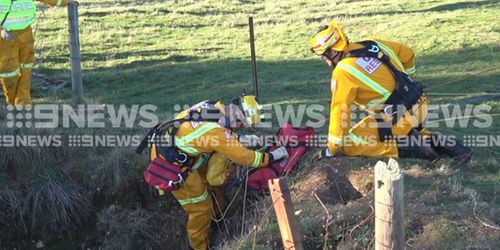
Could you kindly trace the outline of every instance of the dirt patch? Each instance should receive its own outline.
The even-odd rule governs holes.
[[[450,221],[446,219],[442,218],[427,225],[423,227],[423,233],[416,239],[415,245],[418,245],[420,249],[456,249],[460,247],[461,242],[456,240],[462,237],[462,236],[457,226]]]
[[[373,189],[374,177],[373,172],[367,165],[366,167],[362,167],[358,170],[352,170],[347,173],[347,177],[351,183],[354,188],[364,196],[368,195]]]
[[[294,190],[296,194],[293,200],[298,201],[306,197],[310,197],[315,194],[326,204],[336,204],[340,203],[347,204],[348,202],[362,197],[362,194],[353,185],[348,177],[349,173],[349,169],[346,169],[348,158],[336,158],[334,159],[325,159],[313,164],[315,164],[311,171],[306,174],[301,180],[294,185]]]

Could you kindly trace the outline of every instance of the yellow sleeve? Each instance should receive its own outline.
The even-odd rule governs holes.
[[[332,97],[330,111],[330,121],[329,126],[328,147],[331,153],[335,153],[340,146],[342,146],[344,136],[347,135],[350,128],[351,118],[351,111],[350,106],[354,101],[356,96],[357,86],[352,82],[356,80],[348,73],[340,69],[335,69],[333,73],[331,87]]]
[[[381,43],[386,46],[390,48],[399,59],[405,70],[408,74],[412,75],[416,73],[415,62],[415,55],[414,50],[404,44],[398,42],[386,40],[378,39],[376,39],[377,43]]]
[[[251,150],[244,147],[233,135],[230,130],[223,128],[215,128],[205,135],[210,137],[210,146],[213,151],[220,153],[233,162],[243,166],[254,167],[254,168],[261,167],[265,167],[269,165],[269,154]]]
[[[35,0],[39,2],[40,2],[53,6],[67,6],[67,1],[69,0]]]

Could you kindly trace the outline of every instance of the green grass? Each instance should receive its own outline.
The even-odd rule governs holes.
[[[401,0],[371,1],[284,0],[184,1],[82,0],[80,6],[80,35],[85,99],[90,103],[131,104],[155,104],[163,116],[172,111],[175,104],[189,104],[211,98],[220,98],[226,102],[246,89],[252,90],[250,54],[247,21],[248,16],[254,16],[261,102],[267,104],[328,104],[330,98],[329,87],[331,70],[308,51],[309,38],[320,25],[335,18],[343,25],[348,36],[354,41],[373,35],[382,38],[401,41],[414,49],[417,54],[417,76],[429,89],[430,102],[436,104],[457,103],[461,105],[478,104],[492,106],[488,113],[495,114],[491,128],[482,129],[471,126],[465,128],[440,126],[436,131],[459,136],[477,134],[497,136],[500,125],[500,70],[500,18],[500,4],[493,0],[473,1],[448,0],[420,1]],[[38,64],[35,71],[54,78],[70,79],[66,9],[40,7],[36,35],[36,55]],[[81,181],[91,188],[100,187],[99,181],[113,182],[108,188],[132,181],[137,169],[130,165],[141,161],[132,158],[124,171],[119,167],[123,162],[120,157],[132,157],[130,152],[92,148],[79,151],[72,149],[59,158],[69,159]],[[475,158],[467,168],[451,175],[459,180],[464,187],[476,189],[484,201],[497,205],[500,179],[498,147],[474,147]],[[42,91],[39,80],[35,79],[33,85],[34,103],[71,103],[71,90]],[[432,192],[431,187],[418,176],[409,176],[406,188]],[[402,160],[401,165],[408,167],[417,163],[432,168],[451,164],[447,159],[434,164]],[[348,168],[375,164],[375,159],[354,159]],[[444,183],[450,175],[436,174],[434,178]],[[459,200],[447,199],[445,204],[451,207]],[[56,165],[67,164],[57,159],[48,161]],[[454,82],[443,87],[431,88],[448,81]],[[110,132],[129,133],[125,128]],[[86,173],[89,166],[97,173]],[[143,131],[135,127],[134,132]]]
[[[234,1],[230,2],[210,1],[189,1],[162,3],[155,1],[148,1],[141,5],[125,1],[86,1],[80,5],[81,38],[85,91],[87,98],[106,103],[154,103],[167,110],[177,103],[192,102],[196,99],[220,97],[228,99],[245,89],[251,90],[251,74],[249,56],[247,17],[251,15],[255,17],[256,46],[263,101],[268,103],[287,100],[292,96],[297,99],[325,99],[329,97],[328,89],[329,69],[308,52],[308,37],[325,21],[338,18],[353,41],[371,35],[405,42],[417,51],[419,75],[429,86],[458,77],[465,73],[480,70],[500,63],[498,53],[498,22],[495,17],[498,12],[498,5],[493,1],[482,1],[467,3],[441,1],[416,4],[412,1],[356,2],[346,2],[316,1],[312,3],[305,1]],[[46,60],[40,67],[44,73],[68,76],[68,52],[65,33],[64,11],[49,9],[41,20],[37,34],[38,56]],[[481,81],[483,92],[498,92],[491,77]],[[454,87],[454,92],[463,92],[476,81],[467,80]],[[284,91],[283,85],[291,87]]]

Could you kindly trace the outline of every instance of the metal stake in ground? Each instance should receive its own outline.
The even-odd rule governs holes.
[[[279,227],[281,234],[284,249],[289,250],[300,250],[304,249],[302,244],[301,235],[300,231],[295,218],[293,205],[290,194],[288,185],[285,178],[278,178],[269,180],[268,184],[278,222]]]
[[[252,74],[253,80],[254,94],[258,101],[259,93],[258,89],[257,70],[256,60],[255,49],[255,44],[253,22],[253,17],[249,17],[249,25],[250,45],[251,54],[252,68]]]
[[[404,221],[404,194],[403,175],[397,162],[393,159],[389,159],[388,165],[381,161],[377,162],[375,169],[375,249],[380,250],[393,249],[400,250],[404,249],[405,242]]]
[[[79,103],[83,102],[83,92],[81,70],[81,62],[80,49],[79,32],[78,9],[78,3],[69,3],[68,6],[69,31],[70,37],[69,36],[70,47],[71,74],[72,82],[73,98],[75,103]]]

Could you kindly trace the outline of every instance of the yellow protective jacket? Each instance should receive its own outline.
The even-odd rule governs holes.
[[[347,139],[355,143],[361,139],[350,133],[351,115],[351,105],[355,104],[366,110],[371,111],[379,104],[383,104],[395,88],[395,80],[389,68],[376,59],[372,58],[345,58],[339,62],[332,72],[331,89],[332,97],[330,109],[330,118],[328,144],[329,151],[333,153],[337,151]],[[369,39],[376,42],[385,54],[389,56],[395,67],[409,74],[415,74],[415,55],[412,49],[400,43],[378,39]],[[352,43],[347,46],[346,53],[356,49],[363,48],[363,45]]]
[[[222,154],[228,159],[237,164],[250,167],[264,167],[268,166],[270,161],[269,154],[247,149],[240,143],[230,129],[224,128],[216,122],[196,122],[183,122],[177,130],[175,143],[178,148],[191,156],[198,156],[203,153],[211,153],[216,152]],[[175,117],[177,119],[183,118],[188,115],[189,111],[184,111]],[[224,111],[224,106],[220,101],[215,106],[223,113]]]
[[[23,9],[26,8],[31,8],[26,6],[27,3],[25,3],[17,1],[12,2],[9,0],[0,0],[0,18],[2,22],[4,18],[8,17],[17,10],[17,11],[21,10],[31,10],[34,14],[35,8],[34,4],[31,9]],[[34,0],[36,1],[44,3],[53,6],[66,6],[68,1],[69,0]],[[31,22],[33,22],[36,16],[32,16]],[[4,28],[0,24],[0,30]],[[9,13],[7,17],[6,17],[4,16],[8,13]],[[18,30],[22,30],[22,28],[20,29],[15,29]]]

